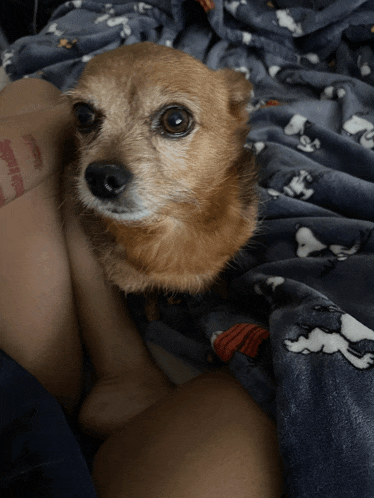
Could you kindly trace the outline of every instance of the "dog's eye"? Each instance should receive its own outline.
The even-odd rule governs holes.
[[[78,125],[78,130],[83,133],[89,133],[97,123],[97,115],[95,111],[89,104],[83,103],[78,103],[74,105],[74,112]]]
[[[184,136],[191,131],[192,127],[192,122],[191,117],[187,110],[181,107],[170,107],[161,114],[160,123],[162,129],[161,134],[165,134],[172,137],[179,137]]]

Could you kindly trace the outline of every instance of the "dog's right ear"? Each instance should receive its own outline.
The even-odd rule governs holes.
[[[226,68],[216,71],[221,74],[230,92],[230,98],[229,103],[230,107],[230,111],[238,120],[248,121],[248,114],[246,110],[246,107],[250,100],[252,94],[253,86],[245,77],[241,72]]]

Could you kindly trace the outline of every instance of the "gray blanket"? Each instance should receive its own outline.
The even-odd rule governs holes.
[[[65,91],[73,85],[90,57],[118,46],[148,40],[178,48],[195,56],[212,68],[231,67],[243,72],[254,85],[249,143],[260,165],[261,223],[259,232],[224,275],[229,285],[229,299],[223,299],[213,293],[192,297],[183,295],[178,299],[160,298],[161,320],[146,323],[137,297],[130,302],[145,339],[159,344],[202,370],[226,363],[260,406],[277,421],[280,448],[285,468],[286,489],[288,498],[372,498],[374,494],[374,252],[374,55],[374,1],[273,0],[195,1],[104,2],[73,0],[62,5],[39,35],[18,40],[1,58],[12,81],[26,76],[43,77]]]

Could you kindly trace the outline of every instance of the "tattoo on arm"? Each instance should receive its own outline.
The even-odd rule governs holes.
[[[21,174],[18,164],[13,151],[10,145],[10,139],[5,139],[0,142],[0,159],[4,160],[7,164],[8,169],[8,173],[11,177],[11,184],[15,192],[15,198],[21,196],[25,191]],[[5,199],[1,195],[1,200]]]
[[[34,137],[30,134],[27,134],[22,136],[22,138],[27,146],[28,146],[30,150],[34,160],[34,168],[38,170],[42,170],[43,168],[42,157],[40,151],[40,150]]]
[[[6,204],[6,200],[2,189],[0,185],[0,207],[4,206]]]
[[[25,191],[25,187],[22,173],[16,158],[9,139],[0,140],[0,159],[6,163],[5,170],[7,176],[10,175],[10,180],[8,180],[14,191],[12,198],[19,198]],[[31,153],[34,169],[38,171],[43,170],[44,164],[43,166],[42,156],[38,145],[34,137],[30,134],[22,135],[22,139],[25,144]],[[8,203],[11,199],[6,199],[3,190],[0,185],[0,207]]]

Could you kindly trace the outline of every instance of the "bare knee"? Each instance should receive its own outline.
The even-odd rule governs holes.
[[[98,494],[102,498],[124,497],[129,498],[163,498],[170,496],[204,498],[234,496],[238,498],[279,498],[283,492],[282,469],[274,425],[236,381],[220,373],[200,377],[184,386],[166,400],[146,411],[127,425],[124,431],[108,438],[97,454],[94,467],[93,478]]]
[[[27,78],[12,82],[5,86],[0,93],[0,118],[2,119],[11,116],[39,110],[57,101],[61,98],[61,91],[52,84],[42,79],[31,78]]]

